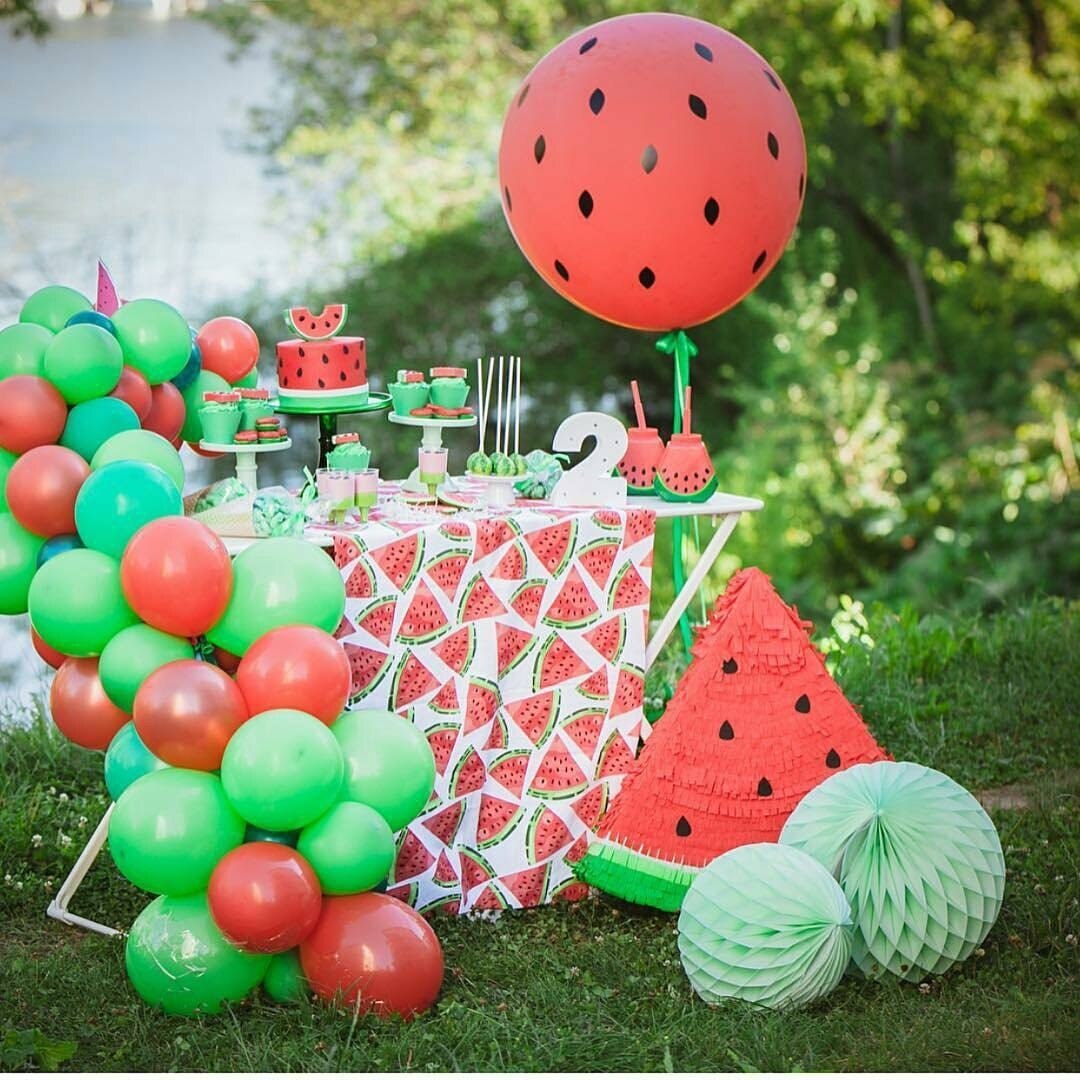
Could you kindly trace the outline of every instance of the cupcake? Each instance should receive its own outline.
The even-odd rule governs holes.
[[[428,404],[430,388],[421,371],[398,370],[397,381],[389,384],[388,389],[391,396],[394,413],[401,416],[408,416],[416,409],[424,407]]]
[[[431,379],[430,398],[432,404],[443,409],[459,409],[464,408],[470,388],[466,381],[467,369],[456,367],[433,367],[430,372]]]
[[[329,468],[339,469],[350,472],[359,472],[368,468],[370,461],[370,450],[361,443],[358,433],[347,433],[333,437],[333,449],[327,454],[327,464]]]
[[[269,403],[269,393],[266,389],[252,388],[244,388],[239,391],[240,395],[241,425],[243,429],[253,429],[257,420],[270,416],[272,412],[272,408]]]
[[[241,416],[238,400],[221,400],[229,396],[223,393],[209,393],[204,395],[204,399],[198,410],[202,431],[202,439],[210,444],[227,445],[232,443],[240,425]]]

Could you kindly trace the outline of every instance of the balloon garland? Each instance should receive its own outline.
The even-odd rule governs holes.
[[[204,390],[251,382],[260,349],[254,331],[239,319],[220,316],[194,331],[174,308],[154,298],[121,303],[101,266],[97,308],[77,290],[50,285],[27,299],[17,324],[0,331],[0,615],[29,613],[35,650],[56,672],[49,699],[59,731],[81,747],[104,752],[104,782],[115,803],[109,826],[109,847],[120,873],[155,897],[136,919],[126,942],[126,971],[139,995],[170,1014],[214,1013],[263,985],[271,1000],[293,1001],[312,991],[329,1000],[342,995],[360,1009],[407,1016],[432,1005],[443,979],[439,941],[417,912],[393,898],[372,893],[387,877],[395,856],[394,833],[421,812],[433,791],[434,763],[428,743],[397,714],[344,713],[350,682],[349,662],[333,634],[343,614],[344,586],[331,558],[306,542],[282,538],[257,541],[233,561],[215,532],[183,514],[184,469],[177,447],[202,437],[197,407]]]

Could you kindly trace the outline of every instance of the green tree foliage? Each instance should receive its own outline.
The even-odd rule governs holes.
[[[774,573],[786,594],[821,613],[843,592],[982,606],[1034,587],[1070,593],[1078,583],[1076,487],[1080,486],[1076,326],[1080,325],[1077,116],[1080,85],[1077,8],[1050,0],[706,0],[667,7],[721,24],[754,45],[782,74],[801,112],[809,152],[809,191],[793,247],[768,280],[734,311],[696,332],[695,415],[715,454],[724,489],[763,495],[768,509],[737,532],[734,551]],[[573,29],[602,18],[654,6],[614,0],[586,3],[527,0],[281,0],[263,9],[234,4],[217,15],[241,45],[265,32],[280,41],[281,93],[253,117],[259,146],[306,187],[305,243],[346,242],[343,268],[374,351],[387,368],[514,347],[528,358],[531,443],[544,444],[570,404],[626,408],[628,378],[641,379],[660,425],[670,424],[669,370],[646,336],[601,324],[557,298],[529,269],[501,220],[494,164],[503,110],[531,65]]]
[[[49,28],[48,22],[41,12],[35,0],[0,0],[0,19],[11,19],[10,29],[13,35],[17,37],[27,34],[39,38],[44,36]]]

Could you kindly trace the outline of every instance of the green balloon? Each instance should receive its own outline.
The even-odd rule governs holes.
[[[164,665],[177,660],[194,659],[195,651],[188,640],[168,634],[144,624],[138,624],[126,628],[115,635],[102,651],[99,664],[99,676],[106,694],[115,705],[130,714],[133,710],[136,693],[147,677]]]
[[[111,798],[115,801],[136,780],[149,773],[169,768],[167,764],[155,756],[145,747],[136,730],[133,723],[129,721],[114,736],[105,754],[104,771],[105,784]]]
[[[87,549],[77,549],[62,553],[48,560],[34,576],[30,586],[28,604],[32,625],[45,642],[64,655],[79,657],[98,656],[115,634],[139,621],[124,599],[121,587],[119,561],[101,552]]]
[[[102,397],[75,405],[70,411],[59,444],[76,452],[89,463],[105,442],[120,432],[140,430],[140,423],[136,413],[127,402],[111,397]]]
[[[0,330],[0,379],[15,375],[25,375],[44,376],[44,352],[54,336],[51,331],[34,323],[17,323]]]
[[[209,371],[200,371],[191,383],[182,389],[182,393],[186,410],[185,420],[181,432],[181,437],[184,441],[198,443],[202,436],[202,424],[198,410],[203,401],[203,394],[209,392],[227,392],[232,388],[221,376]]]
[[[243,842],[244,824],[228,802],[220,780],[212,773],[176,768],[168,768],[145,775],[131,784],[118,799],[109,826],[109,846],[115,863],[126,879],[148,892],[178,896],[205,890],[215,866],[226,853]]]
[[[223,1003],[240,1001],[255,988],[267,973],[270,958],[262,954],[244,952],[227,942],[214,924],[204,892],[188,896],[161,896],[152,901],[138,916],[132,926],[125,947],[125,967],[137,993],[147,1002],[172,1015],[191,1016],[197,1013],[216,1014],[221,1012]]]
[[[326,814],[302,830],[296,849],[308,860],[318,877],[324,894],[344,895],[371,890],[386,878],[394,862],[395,848],[393,832],[379,813],[370,807],[352,800],[335,804]]]
[[[5,512],[9,509],[6,498],[6,488],[7,478],[12,466],[17,459],[18,455],[0,447],[0,512]]]
[[[117,339],[122,349],[124,362],[140,371],[152,386],[168,381],[181,372],[187,363],[191,350],[191,338],[188,326],[182,315],[168,303],[154,299],[140,299],[123,304],[112,317]]]
[[[230,602],[220,621],[206,634],[212,643],[236,655],[243,655],[255,640],[274,628],[296,624],[312,625],[331,633],[337,628],[344,612],[345,595],[343,580],[333,561],[318,547],[303,540],[291,538],[272,538],[258,541],[236,556],[233,565],[234,584]]]
[[[256,388],[258,385],[258,367],[256,363],[249,373],[239,380],[232,384],[232,387],[236,389],[247,388]]]
[[[53,285],[38,290],[26,300],[20,312],[19,321],[23,323],[35,324],[43,327],[55,334],[64,329],[68,320],[75,314],[82,311],[92,310],[93,306],[88,298],[76,290],[65,286]]]
[[[121,431],[108,439],[92,457],[91,468],[97,470],[113,462],[126,460],[143,462],[156,466],[165,472],[182,493],[185,481],[184,467],[180,455],[169,441],[156,432],[144,430]]]
[[[396,713],[374,710],[344,712],[330,729],[341,747],[345,761],[345,779],[340,797],[365,804],[377,811],[395,832],[410,823],[426,806],[432,794],[435,775],[434,757],[426,739],[412,723]]]
[[[271,956],[262,984],[263,989],[272,1000],[282,1003],[290,1003],[302,1000],[309,995],[309,987],[300,963],[298,949],[294,949]]]
[[[53,383],[69,404],[76,404],[106,395],[116,388],[124,365],[122,351],[115,337],[104,329],[93,324],[83,323],[70,326],[55,335],[45,350],[43,362],[44,376]]]
[[[324,814],[336,800],[341,786],[344,769],[341,750],[329,729],[312,715],[291,709],[277,709],[258,714],[247,721],[232,735],[224,754],[221,769],[221,781],[232,807],[248,822],[261,828],[277,831],[300,829]]]
[[[119,559],[131,538],[144,525],[158,518],[183,515],[183,500],[175,484],[163,470],[145,462],[124,460],[111,462],[92,472],[80,488],[75,504],[75,520],[78,533],[86,546]]]
[[[16,615],[27,613],[29,591],[37,570],[37,559],[45,540],[25,530],[10,513],[0,513],[0,615]]]

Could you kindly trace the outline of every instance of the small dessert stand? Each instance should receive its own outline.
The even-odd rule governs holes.
[[[338,417],[345,415],[360,415],[386,411],[392,407],[389,393],[370,391],[368,397],[368,402],[364,405],[350,404],[335,407],[332,403],[323,401],[308,405],[297,402],[282,402],[278,399],[271,399],[270,403],[274,411],[287,415],[314,416],[318,418],[319,432],[319,449],[318,468],[325,468],[327,456],[333,447],[332,440],[338,433]]]
[[[236,478],[252,492],[258,491],[257,478],[257,454],[286,450],[293,444],[289,437],[282,441],[246,445],[213,443],[204,440],[200,441],[200,448],[204,451],[236,455]]]

